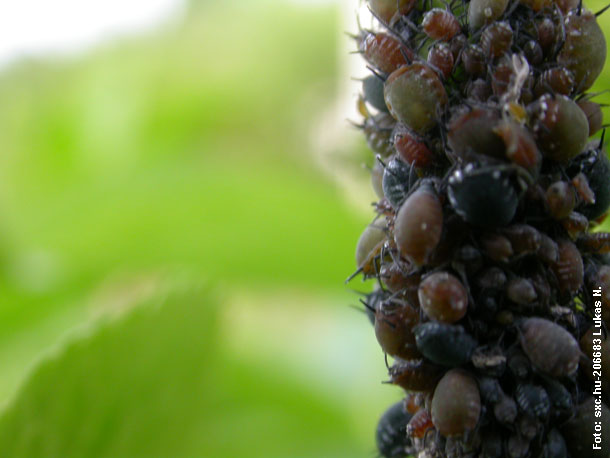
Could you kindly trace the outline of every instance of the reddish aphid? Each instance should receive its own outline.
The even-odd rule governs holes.
[[[580,351],[578,343],[568,331],[559,325],[542,318],[528,318],[522,323],[520,340],[523,350],[535,367],[542,372],[553,377],[563,377],[572,375],[577,370],[580,356]]]
[[[501,232],[510,240],[510,243],[516,255],[537,253],[540,248],[542,241],[541,233],[535,228],[526,224],[516,224],[508,227]]]
[[[422,359],[416,360],[400,361],[395,364],[389,369],[390,383],[397,385],[408,391],[429,391],[436,383],[442,375],[443,369]]]
[[[513,30],[507,22],[494,22],[483,31],[480,41],[480,45],[484,53],[488,58],[493,59],[501,56],[510,50],[513,40]]]
[[[371,32],[367,34],[362,42],[361,48],[365,58],[370,64],[384,73],[390,74],[400,67],[407,64],[407,59],[414,59],[414,53],[403,45],[395,38],[385,33],[373,33]]]
[[[421,409],[415,413],[409,422],[406,429],[409,436],[413,438],[421,438],[425,437],[426,433],[430,430],[434,429],[434,425],[430,414],[426,409]]]
[[[460,369],[452,369],[445,374],[438,384],[434,392],[431,409],[432,421],[437,430],[445,437],[461,436],[465,433],[474,429],[478,423],[481,411],[481,403],[479,389],[475,380],[468,372]]]
[[[423,393],[419,392],[409,392],[404,399],[404,403],[406,411],[411,414],[415,414],[423,408],[424,404],[424,399],[425,397]]]
[[[427,36],[435,40],[449,41],[460,32],[461,28],[458,20],[451,12],[438,8],[434,8],[426,12],[422,21],[422,27]]]
[[[378,341],[381,347],[387,354],[405,359],[409,359],[421,357],[416,345],[415,337],[412,330],[415,325],[419,323],[419,312],[408,304],[386,304],[376,311],[375,316],[375,333]]]
[[[425,168],[431,165],[434,159],[434,155],[427,146],[421,137],[414,132],[407,128],[401,128],[396,131],[393,144],[395,149],[404,161],[408,164],[418,168]]]
[[[487,68],[485,55],[480,46],[474,44],[470,44],[462,51],[461,59],[464,66],[464,69],[469,75],[482,77],[486,74]]]
[[[536,91],[536,95],[540,96],[547,92],[565,95],[570,95],[575,87],[575,78],[571,71],[564,67],[555,67],[546,70],[541,74],[538,80],[535,91]]]
[[[447,79],[452,73],[454,65],[454,57],[448,44],[443,42],[439,42],[430,48],[427,59],[428,64],[437,71],[442,78]]]
[[[577,247],[570,241],[566,239],[558,240],[559,258],[551,267],[557,279],[557,285],[562,292],[572,294],[576,293],[582,286],[584,274],[584,269],[581,255]]]
[[[576,175],[571,181],[576,191],[582,202],[589,204],[595,204],[595,195],[589,184],[588,180],[585,174],[581,172]]]
[[[590,233],[584,234],[578,239],[578,246],[582,249],[587,252],[599,254],[605,254],[610,253],[610,233],[604,232],[598,232],[594,233]]]
[[[418,293],[421,308],[430,318],[441,322],[452,323],[459,321],[466,313],[468,305],[468,295],[465,288],[458,278],[446,272],[436,272],[426,277],[421,283]]]
[[[437,195],[430,186],[422,186],[410,195],[398,211],[395,221],[394,238],[399,251],[416,265],[420,266],[424,264],[439,243],[443,227],[443,216],[442,207]]]
[[[499,234],[486,234],[481,239],[482,246],[487,256],[491,259],[498,262],[508,262],[514,254],[514,251],[511,243],[509,239]]]
[[[505,146],[506,156],[513,162],[531,172],[536,173],[542,160],[542,156],[530,131],[522,125],[512,121],[504,120],[495,127],[494,131],[502,140]]]
[[[573,212],[561,221],[562,225],[568,234],[572,239],[576,239],[580,235],[587,231],[589,227],[589,222],[587,218],[583,215],[577,212]]]

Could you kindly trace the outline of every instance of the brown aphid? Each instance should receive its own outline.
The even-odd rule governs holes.
[[[573,188],[569,183],[562,181],[557,181],[549,186],[546,192],[546,202],[548,210],[552,217],[559,220],[567,217],[572,212],[576,205],[576,195]]]
[[[478,423],[481,411],[481,400],[478,385],[474,378],[466,371],[459,369],[452,369],[445,374],[436,387],[432,400],[431,413],[433,423],[437,430],[445,437],[461,436],[468,431],[472,431]]]
[[[428,167],[433,163],[435,156],[433,152],[428,147],[421,137],[411,130],[403,126],[395,132],[393,142],[395,149],[403,160],[408,164],[418,168],[424,168]]]
[[[422,359],[417,360],[399,361],[389,368],[390,384],[397,385],[408,391],[419,391],[423,392],[431,390],[443,374],[444,369],[428,362]]]
[[[443,79],[447,79],[452,74],[454,65],[454,57],[449,45],[443,42],[440,42],[431,47],[428,53],[427,61],[430,66],[436,70]]]
[[[574,89],[575,85],[575,79],[571,71],[570,71],[564,67],[555,67],[546,70],[541,74],[537,82],[535,90],[535,95],[540,96],[546,93],[555,93],[565,95],[570,95]]]
[[[418,295],[421,308],[431,319],[447,323],[453,323],[459,321],[466,313],[468,306],[468,295],[466,290],[458,278],[446,272],[435,272],[424,278],[419,287]]]
[[[533,317],[526,319],[521,325],[520,343],[523,350],[530,360],[534,367],[545,374],[558,378],[572,375],[578,368],[580,353],[578,342],[566,329],[546,319]]]
[[[589,128],[587,119],[584,113],[572,99],[562,95],[553,95],[545,94],[527,108],[531,115],[531,123],[538,144],[545,156],[560,163],[565,163],[582,152],[587,141]]]
[[[428,11],[425,14],[422,21],[422,27],[427,36],[435,40],[449,41],[460,32],[461,28],[460,24],[456,17],[449,11],[438,8],[433,8]]]
[[[418,266],[424,265],[426,261],[437,246],[441,238],[443,227],[443,214],[440,200],[432,188],[424,185],[411,194],[402,205],[396,215],[394,233],[395,242],[400,252]]]
[[[531,172],[537,172],[542,160],[542,156],[530,131],[522,125],[512,121],[504,120],[497,125],[494,130],[502,139],[505,145],[506,156],[514,163],[522,167]]]
[[[413,438],[424,438],[428,431],[434,429],[434,425],[432,421],[430,413],[425,409],[421,409],[416,412],[407,425],[406,429],[407,435]]]
[[[469,99],[480,102],[484,102],[488,100],[492,93],[491,85],[486,81],[482,79],[476,79],[468,83],[466,89],[466,94]]]
[[[578,239],[578,245],[583,251],[598,254],[605,254],[610,253],[610,233],[604,232],[597,232],[584,234]]]
[[[465,47],[461,55],[461,59],[464,66],[464,70],[470,75],[474,77],[481,77],[485,75],[487,70],[485,54],[484,53],[480,46],[474,44],[470,44]]]
[[[400,67],[407,64],[407,58],[412,60],[415,56],[414,53],[403,45],[395,38],[385,33],[371,33],[366,34],[361,46],[364,57],[370,64],[386,74],[390,74]]]
[[[559,256],[557,262],[550,266],[557,279],[558,287],[561,292],[572,294],[576,293],[583,286],[584,269],[581,255],[576,245],[567,239],[562,239],[558,241]]]
[[[580,235],[587,231],[589,226],[589,219],[580,213],[572,212],[565,219],[561,220],[562,225],[568,234],[572,239],[576,239]]]
[[[359,238],[356,249],[356,263],[358,268],[366,275],[374,275],[376,272],[376,259],[381,251],[382,246],[386,238],[387,227],[384,220],[378,219],[367,227]]]
[[[480,41],[480,45],[484,53],[488,58],[493,59],[501,56],[511,49],[513,38],[513,30],[507,22],[502,21],[500,22],[495,22],[488,26],[482,33]]]
[[[376,16],[387,24],[391,24],[392,20],[398,15],[407,15],[416,5],[416,0],[367,0],[367,4],[371,10]]]
[[[529,40],[523,47],[523,52],[530,65],[538,66],[543,60],[544,58],[544,53],[542,48],[538,41],[533,40]]]
[[[500,423],[509,425],[514,423],[518,413],[518,409],[516,403],[512,398],[508,396],[504,396],[499,402],[494,405],[494,416]]]
[[[505,55],[493,70],[491,77],[491,83],[494,96],[495,95],[499,98],[509,90],[510,85],[514,78],[514,71],[510,56]]]
[[[591,136],[598,132],[602,128],[603,124],[603,113],[600,105],[596,103],[589,100],[581,100],[577,102],[578,105],[585,114],[587,118],[589,126],[589,136]]]
[[[595,204],[595,195],[589,184],[588,180],[585,174],[581,172],[576,175],[571,181],[577,194],[581,201],[587,204]]]
[[[495,129],[498,125],[500,121],[500,115],[498,111],[490,109],[476,107],[471,109],[458,110],[451,119],[448,128],[448,144],[455,155],[465,160],[476,159],[478,154],[502,158],[504,155],[504,144],[501,138],[495,133]]]
[[[383,303],[381,307],[375,312],[375,335],[383,351],[389,355],[399,357],[403,359],[409,359],[421,357],[420,353],[417,348],[415,337],[412,330],[415,325],[419,323],[419,312],[408,304],[392,304]]]
[[[508,298],[515,303],[522,305],[526,305],[535,301],[538,297],[534,286],[530,280],[516,277],[510,280],[509,281],[506,287],[506,293]]]
[[[538,42],[542,48],[545,55],[550,53],[555,44],[557,35],[555,23],[553,21],[548,15],[544,15],[541,19],[536,25],[536,30],[538,38]]]
[[[502,232],[509,240],[516,255],[536,253],[540,249],[542,238],[541,233],[535,228],[526,224],[514,224],[502,230]]]
[[[544,233],[540,233],[541,237],[541,242],[540,247],[537,253],[541,260],[547,264],[554,264],[558,260],[559,254],[559,249],[557,243],[552,239]]]
[[[482,246],[486,255],[493,260],[499,262],[508,262],[514,253],[511,242],[505,237],[499,234],[489,233],[491,234],[485,234],[481,239]]]

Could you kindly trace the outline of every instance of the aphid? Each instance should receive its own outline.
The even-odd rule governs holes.
[[[501,56],[507,52],[511,48],[513,40],[513,31],[508,22],[500,21],[502,22],[495,22],[486,27],[482,33],[480,41],[480,45],[484,53],[488,58],[493,59]]]
[[[573,406],[572,397],[570,393],[561,382],[551,378],[544,380],[544,386],[552,405],[555,410],[559,411],[570,412]]]
[[[439,243],[443,227],[443,216],[442,207],[437,195],[430,186],[423,185],[410,195],[400,208],[396,216],[394,234],[395,243],[402,254],[407,257],[415,264],[419,266],[424,264]]]
[[[409,436],[412,438],[421,438],[425,437],[426,433],[430,430],[434,428],[431,417],[430,413],[425,409],[421,409],[414,414],[406,428],[407,434]]]
[[[437,74],[429,66],[416,62],[410,65],[405,65],[391,74],[386,81],[384,89],[384,95],[386,103],[393,117],[421,135],[436,125],[437,121],[437,114],[449,101],[443,85]]]
[[[383,175],[382,186],[385,197],[394,208],[398,208],[405,199],[409,190],[409,177],[411,172],[411,168],[401,160],[397,158],[393,158],[386,166]]]
[[[379,161],[375,161],[375,162],[371,171],[371,185],[374,191],[378,198],[383,199],[384,195],[382,183],[383,178],[384,168]]]
[[[561,221],[562,225],[568,234],[572,239],[576,239],[579,235],[587,231],[589,226],[589,222],[587,218],[583,215],[577,212],[573,212]]]
[[[567,217],[572,212],[576,205],[576,195],[573,188],[569,183],[562,181],[557,181],[549,186],[546,192],[546,202],[549,212],[553,218],[560,220]]]
[[[490,167],[474,168],[469,165],[465,168],[456,170],[449,180],[448,197],[454,210],[468,222],[475,225],[487,227],[505,226],[512,220],[516,212],[519,201],[517,193],[506,174],[500,168]]]
[[[466,94],[468,98],[474,101],[484,102],[491,96],[492,92],[491,85],[486,81],[482,79],[476,79],[468,83],[466,89]]]
[[[583,205],[579,207],[579,212],[585,215],[591,220],[595,220],[604,214],[610,207],[610,163],[603,149],[593,148],[588,150],[587,154],[580,163],[580,170],[586,177],[590,188],[593,192],[595,196],[595,204]]]
[[[471,0],[468,9],[468,23],[471,30],[475,31],[486,25],[490,24],[500,18],[506,9],[509,0]]]
[[[460,369],[452,369],[447,372],[439,382],[434,392],[431,409],[432,420],[437,430],[445,437],[461,436],[465,433],[474,429],[478,423],[481,411],[481,403],[479,389],[475,380],[468,372]]]
[[[578,291],[581,287],[583,283],[584,269],[582,258],[578,248],[570,241],[566,239],[557,241],[558,245],[559,254],[557,262],[550,266],[557,279],[558,287],[561,292],[572,294]]]
[[[512,162],[524,168],[534,175],[536,175],[542,160],[542,156],[530,131],[523,126],[513,121],[506,120],[501,122],[494,128],[494,132],[504,141],[506,155]]]
[[[425,168],[430,166],[433,162],[435,156],[420,137],[412,131],[404,127],[402,127],[397,129],[394,135],[393,140],[394,147],[402,159],[408,164],[418,168]]]
[[[559,254],[559,249],[557,243],[552,239],[544,233],[540,233],[541,237],[541,242],[540,247],[537,253],[542,261],[548,264],[554,264],[558,260]]]
[[[501,349],[497,348],[479,347],[473,352],[472,359],[473,366],[483,373],[493,377],[499,377],[503,375],[506,367],[506,358]]]
[[[413,51],[405,47],[396,38],[384,33],[374,33],[370,32],[364,38],[361,45],[362,51],[365,58],[371,65],[383,73],[390,74],[400,67],[407,64],[407,58],[412,59],[415,57]]]
[[[523,350],[533,364],[539,371],[554,377],[562,377],[571,375],[577,370],[580,354],[578,343],[570,333],[562,327],[546,319],[534,317],[526,319],[521,325],[520,343]]]
[[[540,420],[536,418],[533,414],[523,414],[519,417],[517,426],[518,430],[523,437],[529,441],[535,438],[538,434],[542,426]]]
[[[422,22],[422,27],[427,36],[435,40],[449,41],[456,35],[459,33],[461,28],[459,22],[451,12],[438,8],[432,8],[424,14]]]
[[[500,289],[505,285],[507,281],[507,277],[503,270],[497,267],[490,267],[481,273],[477,278],[477,282],[478,286],[484,289]]]
[[[577,102],[578,105],[585,114],[587,118],[589,126],[589,136],[591,136],[598,132],[603,126],[603,114],[600,105],[596,103],[589,100],[581,100]]]
[[[363,131],[368,145],[371,150],[383,157],[387,157],[393,154],[394,150],[390,141],[392,132],[395,125],[394,119],[387,113],[379,113],[377,115],[367,118],[364,123]]]
[[[461,33],[453,37],[453,38],[449,43],[449,45],[454,57],[454,61],[457,61],[459,56],[464,48],[468,43],[467,37],[462,33]]]
[[[540,96],[548,92],[565,95],[567,96],[571,94],[575,86],[575,79],[571,71],[564,67],[555,67],[546,70],[540,75],[535,89],[536,95]]]
[[[527,378],[530,373],[531,369],[531,365],[529,360],[525,354],[518,349],[513,349],[510,353],[508,357],[508,368],[515,378],[519,379],[523,379]]]
[[[470,44],[465,47],[461,55],[461,59],[464,66],[464,70],[470,75],[474,77],[483,77],[486,73],[487,68],[485,55],[480,46],[474,44]]]
[[[606,57],[606,41],[594,14],[589,11],[579,9],[573,10],[565,17],[565,41],[557,58],[557,62],[563,65],[574,74],[576,86],[580,92],[589,89],[602,71]]]
[[[454,65],[454,57],[448,44],[443,42],[440,42],[431,47],[428,53],[427,60],[428,64],[438,72],[441,77],[445,79],[449,77],[452,73]]]
[[[425,357],[434,363],[449,367],[455,367],[460,366],[468,362],[473,352],[477,345],[477,341],[460,326],[453,325],[435,322],[427,322],[416,326],[413,330],[416,337],[417,347]]]
[[[538,65],[543,61],[544,57],[544,53],[542,48],[539,42],[535,40],[529,40],[523,47],[523,52],[529,64],[534,66]]]
[[[442,368],[422,359],[417,360],[399,361],[389,368],[390,383],[397,385],[408,391],[428,391],[433,387],[443,374]]]
[[[466,313],[468,305],[468,295],[466,290],[458,278],[446,272],[436,272],[427,276],[421,283],[419,287],[418,294],[420,305],[425,314],[432,319],[443,322],[449,323],[453,323],[460,320]]]
[[[587,119],[584,113],[573,100],[561,95],[552,96],[545,94],[527,108],[532,118],[532,127],[538,144],[545,156],[557,162],[565,163],[582,152],[587,140],[589,128]]]
[[[514,253],[511,242],[507,238],[499,234],[485,234],[481,239],[481,243],[487,256],[493,260],[499,262],[507,263]]]
[[[382,303],[382,307],[375,312],[375,334],[381,347],[387,354],[405,359],[419,358],[420,354],[417,348],[413,328],[419,321],[419,312],[408,304],[388,304]]]
[[[377,448],[382,457],[386,458],[397,457],[401,457],[406,455],[406,448],[410,446],[411,442],[410,438],[406,435],[406,427],[412,417],[409,413],[405,411],[404,406],[402,402],[397,402],[385,411],[378,423],[376,431],[376,440]]]
[[[551,429],[547,435],[547,440],[544,446],[544,450],[543,455],[546,458],[566,458],[568,454],[567,446],[563,437],[556,429]]]
[[[551,402],[546,392],[543,387],[528,383],[522,383],[517,386],[515,393],[516,400],[521,410],[527,414],[543,418],[549,414]]]
[[[579,197],[581,201],[587,204],[595,204],[595,195],[589,184],[587,177],[581,172],[572,178],[571,182]]]
[[[455,252],[455,262],[463,264],[466,273],[471,275],[477,272],[482,268],[483,264],[483,259],[480,250],[471,245],[463,245]]]
[[[356,263],[358,268],[366,275],[373,275],[375,272],[375,259],[381,250],[381,247],[386,238],[386,233],[387,227],[384,221],[378,219],[367,227],[359,238],[356,249]]]
[[[384,82],[381,78],[375,75],[370,75],[362,80],[362,91],[364,100],[376,109],[383,112],[387,112],[387,107],[385,103],[383,92]]]
[[[498,111],[484,108],[472,108],[474,109],[458,110],[451,120],[448,126],[448,143],[453,153],[457,156],[463,159],[474,159],[479,155],[484,155],[498,157],[504,157],[504,145],[502,139],[496,134],[495,130],[500,120],[500,115]]]
[[[391,24],[392,20],[397,14],[404,15],[408,14],[413,9],[416,4],[416,0],[367,0],[367,4],[371,10],[376,16],[387,24]]]
[[[534,286],[530,280],[516,277],[508,281],[506,288],[506,293],[508,298],[515,303],[522,305],[526,305],[535,301],[538,297]]]
[[[503,424],[513,424],[517,416],[518,412],[517,406],[515,402],[512,398],[508,396],[504,396],[499,402],[495,404],[493,409],[495,418],[497,419],[497,421]]]
[[[511,55],[506,55],[501,58],[491,74],[491,83],[493,94],[499,98],[500,98],[509,90],[511,82],[514,80],[514,69],[512,63]]]
[[[532,226],[525,224],[514,224],[502,230],[502,234],[508,238],[516,255],[536,253],[540,249],[542,241],[542,237],[540,232]]]
[[[480,377],[478,381],[481,397],[486,404],[494,405],[500,401],[505,395],[504,391],[503,391],[497,378],[487,377]]]
[[[599,450],[594,450],[592,446],[592,435],[596,422],[602,427],[599,433],[600,442],[596,443],[604,453],[610,449],[610,411],[604,403],[600,403],[596,409],[596,403],[593,397],[589,397],[577,407],[573,417],[561,426],[560,430],[565,440],[570,456],[581,458],[596,458],[604,455],[603,452],[600,456]]]

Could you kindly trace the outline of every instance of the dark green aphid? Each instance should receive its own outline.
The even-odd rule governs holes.
[[[604,150],[599,148],[593,148],[588,151],[585,156],[579,162],[580,166],[580,170],[587,177],[588,183],[595,196],[595,204],[584,205],[579,207],[579,212],[585,215],[591,220],[596,219],[605,214],[610,206],[610,163]]]
[[[462,326],[453,325],[436,322],[429,322],[423,324],[417,325],[414,329],[415,336],[418,348],[425,357],[434,363],[449,367],[455,367],[460,366],[468,362],[477,344],[476,340],[466,332]]]
[[[502,16],[508,4],[508,0],[471,0],[468,9],[468,22],[471,30],[475,31],[486,25],[490,24]]]
[[[376,109],[380,111],[387,112],[388,110],[383,96],[384,81],[376,75],[370,75],[362,80],[362,88],[364,99],[367,102]]]
[[[518,404],[521,410],[528,415],[532,415],[543,418],[549,414],[551,404],[548,396],[544,388],[533,384],[519,384],[516,389],[515,396]]]
[[[406,428],[412,416],[405,409],[403,401],[399,401],[386,410],[380,419],[377,426],[376,433],[376,441],[378,450],[382,457],[387,458],[407,457],[407,449],[412,442],[406,433]]]
[[[413,174],[412,167],[408,165],[399,158],[394,158],[387,163],[384,171],[382,184],[384,194],[386,198],[394,208],[399,208],[409,192],[410,178]]]
[[[385,158],[391,155],[394,151],[391,141],[391,137],[395,122],[393,118],[387,113],[380,113],[366,119],[364,125],[363,129],[368,146],[371,150]]]

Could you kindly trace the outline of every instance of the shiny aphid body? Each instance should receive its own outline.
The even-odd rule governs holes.
[[[610,338],[593,343],[594,302],[589,290],[602,286],[602,321],[610,327],[610,231],[599,228],[610,208],[610,164],[604,148],[603,98],[589,91],[606,61],[606,44],[596,16],[577,0],[474,0],[442,2],[416,2],[412,0],[366,0],[374,19],[370,30],[362,29],[356,37],[357,47],[371,73],[363,79],[357,108],[364,118],[358,123],[373,154],[369,163],[377,215],[361,236],[356,249],[357,274],[376,282],[372,293],[362,300],[388,365],[388,377],[383,380],[406,395],[381,417],[376,435],[380,456],[455,457],[591,457],[590,445],[594,352],[600,351],[603,364],[610,366]],[[603,371],[603,392],[610,393],[610,371]],[[610,441],[610,418],[604,422],[603,440]],[[608,394],[603,397],[602,413],[610,417]]]

